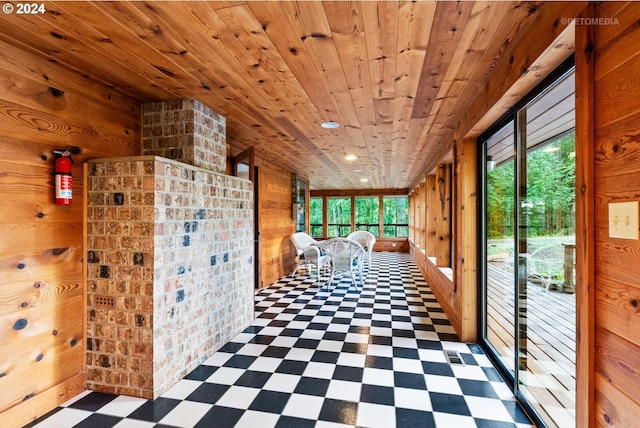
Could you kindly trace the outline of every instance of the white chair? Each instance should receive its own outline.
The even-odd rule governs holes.
[[[369,268],[371,264],[371,256],[372,252],[376,239],[374,235],[367,231],[361,230],[353,232],[347,236],[347,239],[351,239],[356,241],[361,244],[366,254],[366,263]]]
[[[322,247],[325,252],[331,259],[331,275],[328,284],[331,284],[336,273],[345,274],[350,274],[353,284],[357,285],[355,277],[357,273],[360,278],[360,283],[363,284],[363,277],[362,268],[365,256],[365,252],[363,248],[357,241],[345,238],[333,238],[322,243]]]
[[[563,248],[560,244],[554,245],[544,246],[535,250],[531,253],[522,253],[518,255],[520,259],[519,263],[526,264],[526,274],[528,283],[537,285],[539,284],[544,292],[547,293],[554,280],[558,281],[563,272]],[[514,259],[512,253],[505,260],[505,269],[513,273],[514,267]]]
[[[528,280],[540,283],[544,289],[545,293],[548,292],[551,285],[554,279],[558,279],[563,273],[564,249],[561,244],[552,244],[540,248],[527,255],[527,272]]]
[[[309,273],[311,273],[311,267],[316,266],[318,274],[318,280],[320,277],[320,272],[330,265],[330,258],[320,250],[320,243],[304,232],[297,232],[291,235],[291,240],[296,248],[297,256],[296,266],[292,275],[295,276],[299,267],[304,266],[309,266]]]

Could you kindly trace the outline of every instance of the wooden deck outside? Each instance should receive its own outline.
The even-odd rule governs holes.
[[[575,294],[565,294],[554,291],[545,292],[539,285],[529,282],[527,289],[527,323],[526,362],[527,370],[520,373],[521,389],[532,404],[548,422],[551,427],[555,423],[558,427],[575,426],[575,375],[576,371],[575,336],[576,315]],[[488,263],[487,279],[488,283],[487,310],[487,336],[508,368],[514,369],[514,306],[513,273],[498,266]]]

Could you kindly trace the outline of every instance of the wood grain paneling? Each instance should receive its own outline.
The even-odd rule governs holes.
[[[452,192],[452,172],[451,163],[438,166],[436,174],[436,192],[437,198],[435,206],[430,209],[435,210],[436,220],[436,265],[440,267],[451,267],[452,243],[452,225],[451,214]]]
[[[408,253],[410,249],[408,240],[405,238],[396,238],[398,239],[390,238],[377,238],[374,246],[372,251],[381,252],[403,252]]]
[[[409,250],[443,309],[458,335],[462,338],[462,328],[460,306],[460,298],[450,274],[452,265],[452,198],[454,185],[451,164],[443,164],[438,167],[435,174],[431,174],[414,189],[412,199],[414,215],[414,239],[409,241]],[[475,177],[468,176],[471,184],[475,183]],[[450,272],[445,272],[441,267],[446,268]],[[474,156],[472,162],[476,162]]]
[[[462,341],[471,342],[477,342],[477,326],[478,322],[477,305],[477,294],[478,290],[477,277],[478,253],[476,237],[478,233],[478,210],[477,151],[475,139],[471,138],[456,142],[454,162],[455,173],[454,184],[456,188],[454,195],[454,216],[453,220],[454,232],[453,243],[454,264],[453,268],[454,282],[454,292],[460,296],[460,314],[461,324],[460,333]]]
[[[598,309],[596,322],[601,327],[616,334],[631,343],[640,343],[640,329],[635,327],[640,324],[640,284],[634,284],[622,283],[614,276],[607,275],[609,277],[600,279],[595,289],[595,304]]]
[[[140,110],[138,102],[77,73],[45,59],[17,43],[8,43],[0,36],[0,146],[4,154],[0,162],[0,191],[4,195],[0,202],[0,319],[4,329],[0,329],[0,418],[4,427],[19,427],[40,416],[80,392],[85,386],[85,358],[83,248],[83,183],[82,164],[92,157],[135,155],[139,153]],[[70,146],[79,146],[82,152],[73,158],[74,197],[72,206],[58,206],[53,203],[53,149]]]
[[[596,166],[598,175],[605,178],[625,180],[629,181],[631,176],[637,174],[640,170],[640,131],[636,125],[640,120],[640,113],[634,111],[634,113],[618,120],[606,126],[597,129],[596,140],[595,155],[598,161]],[[623,169],[613,168],[612,165],[625,167]]]
[[[408,240],[415,243],[417,238],[416,233],[416,194],[415,189],[408,194],[409,217],[409,233]]]
[[[594,251],[595,210],[594,195],[595,190],[594,159],[595,150],[594,137],[594,107],[595,92],[594,83],[595,53],[594,48],[595,28],[591,26],[580,26],[575,30],[576,48],[575,58],[576,70],[576,175],[576,320],[576,427],[594,427],[595,389],[594,373],[595,299],[595,270]],[[581,18],[593,18],[595,6],[590,4],[581,14]]]
[[[594,229],[592,242],[587,239],[586,244],[592,244],[594,254],[593,267],[595,333],[593,339],[595,372],[590,374],[591,383],[595,379],[595,414],[592,422],[597,426],[632,426],[640,414],[640,336],[636,333],[640,315],[637,308],[640,285],[640,241],[609,238],[608,205],[613,202],[639,200],[640,185],[636,177],[639,171],[640,153],[638,122],[640,107],[640,91],[637,42],[640,38],[640,28],[637,24],[640,8],[638,3],[624,3],[605,3],[594,6],[594,18],[611,19],[608,25],[594,26],[587,47],[594,50],[581,58],[583,67],[593,67],[594,83],[592,99],[593,129],[593,141],[591,148],[581,153],[593,152],[592,165],[588,164],[590,158],[585,158],[585,170],[592,171],[594,191],[592,196]],[[577,94],[591,96],[588,86]]]
[[[459,297],[454,290],[453,283],[449,277],[429,259],[425,255],[421,250],[410,242],[410,252],[433,293],[443,310],[456,333],[460,337],[462,337],[462,327]]]
[[[50,388],[40,391],[30,397],[22,404],[11,407],[2,413],[2,421],[5,426],[10,427],[20,427],[25,425],[25,421],[32,421],[45,414],[52,409],[56,405],[53,403],[64,403],[72,398],[85,388],[86,377],[83,371],[69,378],[58,383]]]
[[[499,49],[494,66],[490,69],[491,75],[482,87],[482,95],[476,98],[468,109],[466,115],[454,132],[455,137],[477,137],[492,124],[495,122],[528,93],[547,75],[555,69],[574,52],[575,46],[573,25],[566,25],[584,9],[586,2],[547,2],[540,8],[530,4],[536,11],[528,16],[534,30],[522,32],[517,39],[511,39]],[[433,167],[446,152],[444,149],[440,157],[434,156]],[[516,21],[514,25],[519,26],[520,22]]]
[[[408,194],[408,189],[398,188],[394,189],[388,188],[390,189],[354,189],[332,190],[311,190],[310,193],[311,197],[317,197],[330,196],[334,197],[343,196],[376,196],[380,195],[389,196],[403,196]]]
[[[417,186],[415,201],[415,220],[416,230],[415,243],[418,248],[425,248],[425,214],[427,211],[427,203],[425,199],[425,185],[427,185],[423,182]]]
[[[0,271],[4,273],[4,277],[0,282],[3,292],[0,298],[0,314],[7,313],[12,313],[18,308],[24,308],[44,305],[52,301],[82,293],[82,278],[78,268],[82,266],[82,256],[77,246],[69,249],[50,249],[36,255],[3,258],[0,264]]]
[[[636,426],[639,419],[640,421],[640,407],[637,402],[622,393],[607,379],[600,375],[595,375],[595,387],[598,391],[595,398],[596,405],[594,410],[595,416],[591,425],[605,428],[624,428]]]
[[[256,158],[256,164],[259,168],[258,210],[260,241],[260,260],[261,272],[260,287],[265,287],[293,271],[295,264],[295,248],[290,240],[290,235],[295,232],[295,223],[292,210],[292,173],[260,158]]]
[[[618,389],[623,392],[635,401],[640,403],[640,388],[635,387],[640,383],[640,353],[636,352],[629,352],[633,347],[637,345],[624,339],[611,331],[597,325],[595,337],[595,357],[596,371],[605,378]],[[596,315],[596,323],[598,323],[598,318]]]
[[[426,179],[425,194],[426,207],[422,229],[422,233],[424,237],[425,243],[424,248],[428,257],[435,257],[437,253],[437,242],[438,244],[437,227],[438,199],[437,188],[437,177],[434,175],[428,175]]]

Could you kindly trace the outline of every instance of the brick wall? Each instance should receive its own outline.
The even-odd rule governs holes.
[[[89,161],[88,170],[88,344],[88,387],[94,390],[150,398],[158,396],[250,324],[253,316],[253,195],[251,182],[152,156]]]
[[[226,119],[208,107],[193,99],[182,99],[144,104],[143,109],[144,120],[143,125],[143,155],[156,155],[175,160],[216,172],[222,173],[226,172]]]

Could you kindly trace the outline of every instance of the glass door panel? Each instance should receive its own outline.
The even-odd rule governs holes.
[[[572,73],[560,80],[550,89],[518,112],[519,143],[519,188],[518,203],[519,211],[518,246],[519,250],[518,301],[518,332],[519,336],[517,389],[549,427],[575,426],[575,334],[576,320],[573,269],[573,251],[575,247],[575,176],[574,81]]]
[[[514,262],[515,258],[514,245],[515,240],[514,219],[515,190],[514,163],[515,144],[514,131],[514,122],[510,121],[487,140],[485,146],[485,220],[486,251],[485,288],[485,339],[492,348],[500,362],[511,375],[515,375],[515,279]]]

